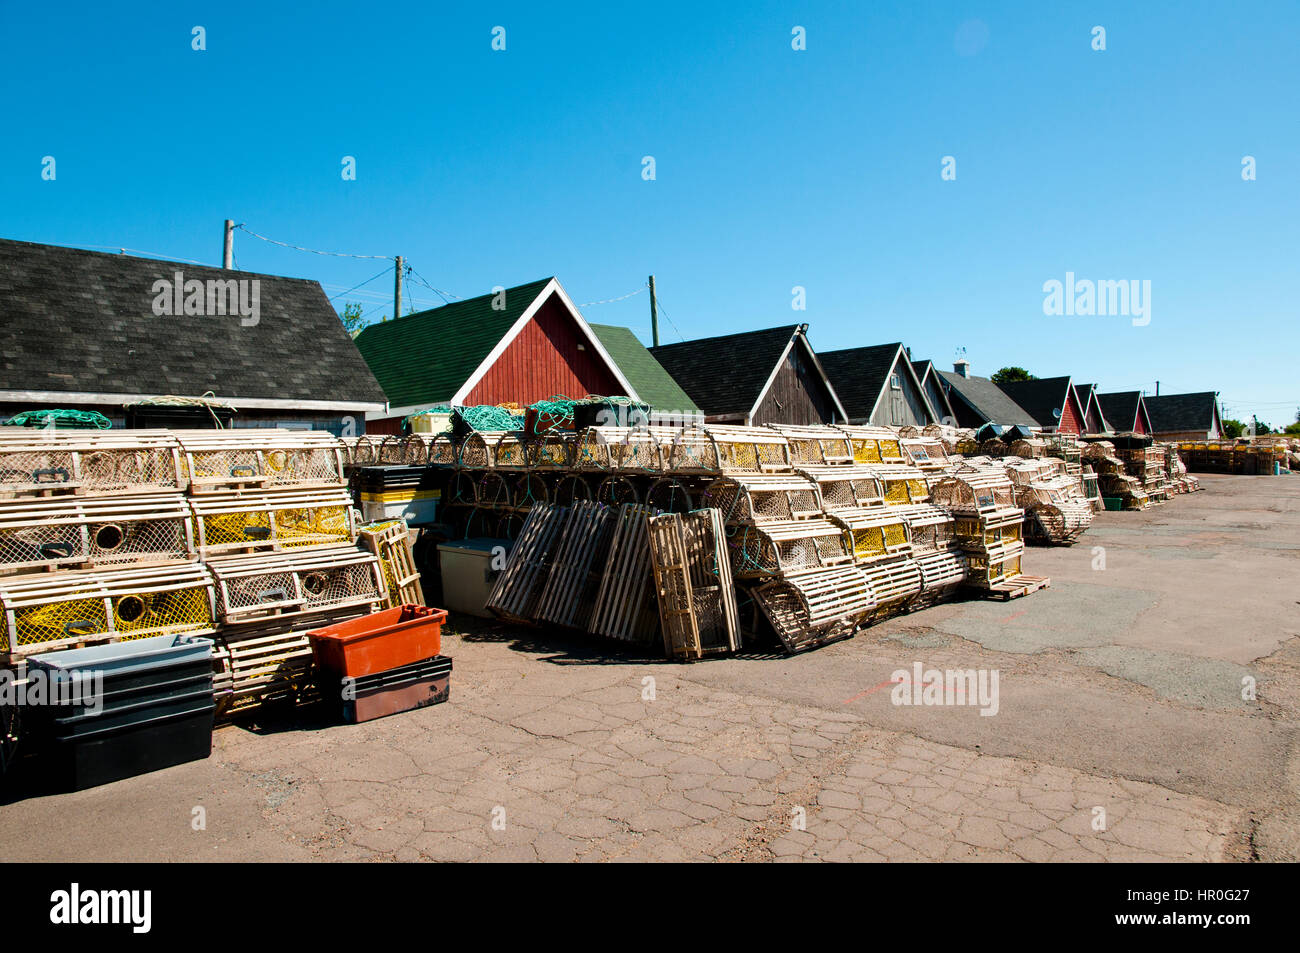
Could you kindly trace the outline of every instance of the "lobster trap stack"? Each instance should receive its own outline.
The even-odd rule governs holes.
[[[344,476],[350,460],[392,459],[396,453],[428,459],[410,440],[398,448],[382,439],[344,443],[327,434],[250,428],[219,431],[130,430],[117,432],[23,431],[0,433],[0,656],[11,664],[33,654],[160,635],[204,635],[214,639],[216,702],[225,709],[254,703],[278,692],[298,694],[310,683],[306,630],[369,613],[397,598],[420,599],[405,529],[365,534],[370,550],[358,548],[358,527]]]

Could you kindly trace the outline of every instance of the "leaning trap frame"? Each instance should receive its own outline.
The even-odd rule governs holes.
[[[648,531],[665,651],[670,658],[690,660],[712,655],[738,651],[741,643],[739,621],[734,588],[727,558],[725,532],[719,512],[711,507],[684,514],[665,514],[648,519]]]
[[[807,650],[852,636],[876,605],[872,588],[864,572],[851,565],[796,573],[755,586],[750,593],[786,650],[792,653]]]

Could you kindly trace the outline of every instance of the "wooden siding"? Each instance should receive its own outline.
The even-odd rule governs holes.
[[[943,393],[936,381],[935,376],[932,372],[925,381],[924,389],[936,414],[941,418],[948,416],[948,406]],[[956,412],[955,407],[952,412],[955,418]]]
[[[1144,417],[1139,404],[1139,408],[1135,416],[1134,429],[1135,433],[1144,435],[1148,433],[1148,429],[1145,424]]]
[[[802,425],[830,423],[835,422],[835,407],[829,391],[810,359],[802,340],[795,341],[753,417],[752,423],[759,425],[778,423]]]
[[[883,383],[882,394],[870,422],[877,425],[894,426],[922,426],[933,422],[926,408],[924,399],[913,384],[912,378],[901,365],[905,352],[901,352]],[[899,376],[901,387],[895,391],[890,384],[893,374]]]
[[[1062,415],[1057,427],[1057,432],[1064,433],[1078,434],[1082,432],[1078,402],[1072,390],[1067,391],[1065,405],[1062,409]]]
[[[606,396],[620,395],[623,388],[555,294],[553,293],[463,400],[466,405],[512,402],[522,406],[557,395],[578,399],[591,394]]]

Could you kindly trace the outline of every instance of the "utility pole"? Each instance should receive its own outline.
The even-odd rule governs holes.
[[[648,280],[650,296],[651,330],[652,330],[652,346],[659,346],[659,337],[657,311],[657,303],[655,287],[655,279],[654,275],[650,275]]]
[[[224,225],[223,269],[230,270],[233,268],[233,235],[234,225],[233,220],[226,219]]]
[[[394,318],[401,317],[402,299],[402,285],[404,265],[404,261],[403,256],[398,255],[395,260],[394,312]]]
[[[1160,383],[1158,380],[1155,382],[1156,386],[1155,395],[1159,396]]]

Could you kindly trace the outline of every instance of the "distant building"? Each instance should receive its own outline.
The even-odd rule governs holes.
[[[1115,433],[1133,433],[1141,435],[1151,435],[1152,428],[1143,396],[1139,391],[1099,394],[1097,398],[1105,418]]]
[[[806,425],[844,422],[847,416],[818,356],[807,339],[807,324],[778,327],[652,347],[648,350],[698,406],[709,422],[751,425],[777,423]]]
[[[437,404],[462,405],[513,403],[522,407],[555,395],[577,399],[588,395],[640,397],[558,281],[552,277],[367,326],[357,337],[355,343],[387,395],[391,410],[370,415],[367,425],[375,432],[397,433],[405,416]]]
[[[893,426],[922,426],[938,422],[938,417],[927,396],[902,343],[895,343],[827,352],[821,355],[823,365],[842,400],[851,423]]]
[[[19,241],[0,240],[0,421],[22,411],[58,408],[99,412],[119,427],[126,423],[127,406],[167,396],[193,402],[206,397],[235,406],[232,426],[282,427],[362,433],[366,414],[385,411],[385,396],[318,282]]]
[[[998,385],[1003,392],[1028,412],[1043,433],[1079,434],[1083,432],[1084,414],[1070,377],[1059,377],[1002,383]]]
[[[1225,436],[1216,392],[1199,392],[1184,394],[1149,396],[1144,399],[1153,434],[1160,440],[1216,440]]]
[[[956,425],[956,415],[950,403],[938,370],[930,360],[911,362],[914,371],[939,423],[948,422],[952,425]]]
[[[1097,399],[1097,390],[1095,384],[1075,384],[1074,388],[1076,397],[1083,410],[1084,419],[1083,432],[1087,434],[1104,434],[1112,431]]]
[[[971,375],[969,361],[956,361],[952,372],[937,371],[959,426],[973,428],[989,424],[1005,427],[1022,427],[1028,429],[1039,429],[1039,423],[990,379]]]

